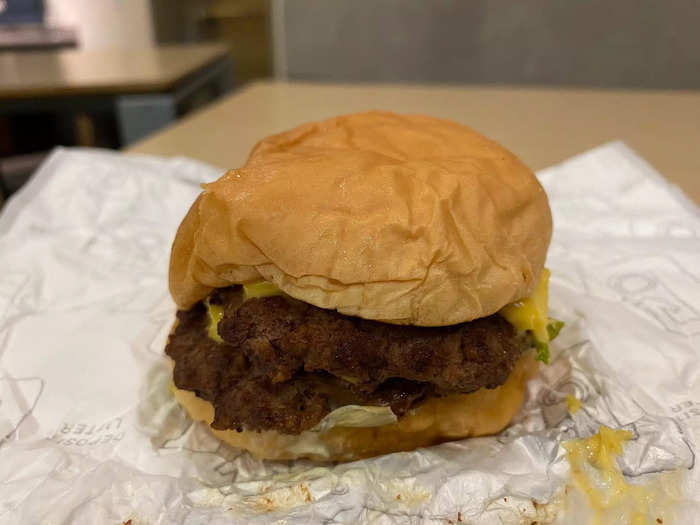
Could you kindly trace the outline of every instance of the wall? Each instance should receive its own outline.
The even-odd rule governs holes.
[[[276,75],[281,78],[338,81],[358,81],[531,84],[562,84],[605,87],[700,88],[700,2],[696,0],[673,0],[666,2],[655,0],[430,0],[273,0],[273,27]]]
[[[173,0],[152,0],[155,34],[158,43],[179,43],[217,40],[227,44],[230,48],[231,58],[235,66],[235,80],[240,85],[255,79],[269,77],[271,73],[271,52],[269,22],[269,0],[189,0],[178,2],[175,7]]]
[[[81,49],[119,48],[135,48],[155,45],[150,0],[45,0],[46,8],[46,21],[48,25],[75,27],[77,31]]]

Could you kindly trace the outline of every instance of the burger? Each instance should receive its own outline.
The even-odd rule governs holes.
[[[179,227],[172,247],[168,286],[179,311],[165,351],[174,364],[172,392],[193,419],[206,423],[217,438],[262,458],[345,461],[499,432],[507,426],[523,402],[527,382],[537,373],[538,361],[547,361],[547,344],[561,326],[547,318],[547,270],[543,267],[553,227],[547,197],[531,170],[507,150],[462,124],[425,116],[368,111],[309,124],[263,139],[254,147],[245,165],[204,186]]]

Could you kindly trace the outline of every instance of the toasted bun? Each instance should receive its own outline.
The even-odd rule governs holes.
[[[281,434],[274,431],[260,432],[210,429],[215,436],[234,447],[245,449],[261,459],[293,459],[305,457],[321,461],[349,461],[393,452],[410,450],[451,440],[497,433],[507,426],[522,404],[527,381],[537,373],[538,363],[531,352],[527,352],[518,362],[505,383],[494,389],[481,389],[473,393],[454,395],[441,398],[431,398],[406,414],[395,424],[367,428],[335,427],[324,433],[306,431],[298,436]],[[172,385],[176,399],[187,411],[192,419],[210,424],[214,415],[214,408],[210,403],[199,398],[192,392],[178,389]]]
[[[209,294],[213,288],[266,279],[290,295],[318,307],[335,309],[344,314],[393,323],[433,326],[456,324],[493,314],[506,304],[530,295],[543,267],[551,233],[551,216],[546,195],[531,171],[510,152],[467,127],[446,120],[371,111],[308,124],[260,141],[243,168],[232,170],[204,188],[180,226],[173,246],[170,267],[170,290],[179,308],[186,309]]]

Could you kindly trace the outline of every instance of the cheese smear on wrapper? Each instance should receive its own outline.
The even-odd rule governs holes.
[[[670,509],[672,502],[665,484],[668,480],[668,473],[664,473],[644,484],[630,483],[622,472],[616,458],[622,455],[625,443],[634,438],[634,434],[628,430],[614,429],[601,425],[597,433],[590,437],[562,442],[562,444],[571,467],[571,475],[574,485],[585,497],[593,513],[590,525],[625,525],[670,524]]]

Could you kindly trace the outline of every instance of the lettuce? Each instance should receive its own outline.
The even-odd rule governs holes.
[[[550,355],[549,351],[548,344],[537,341],[535,341],[534,346],[536,350],[536,360],[543,362],[545,364],[549,364]]]
[[[550,356],[549,347],[548,343],[546,343],[534,340],[534,346],[536,350],[536,360],[540,361],[546,364],[549,364]],[[557,337],[564,325],[563,321],[549,318],[547,328],[548,338],[550,342]]]
[[[395,423],[398,419],[389,407],[373,406],[347,405],[339,408],[326,415],[312,430],[316,432],[324,432],[334,427],[372,427]]]
[[[548,336],[550,341],[554,340],[558,335],[564,325],[564,322],[559,320],[553,319],[550,318],[547,327]]]

